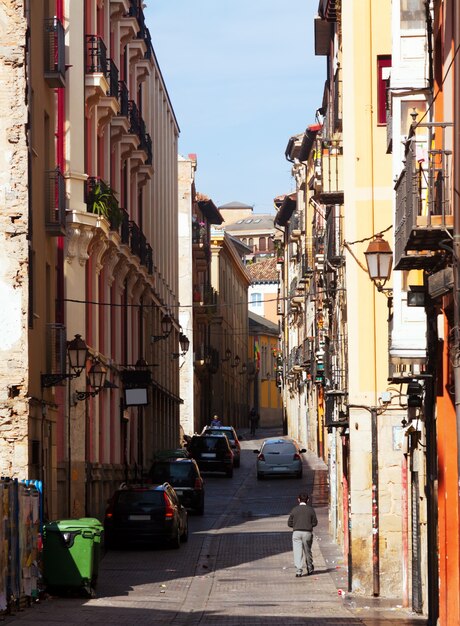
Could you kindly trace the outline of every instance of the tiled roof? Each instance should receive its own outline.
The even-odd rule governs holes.
[[[258,260],[257,262],[245,265],[252,283],[261,282],[277,282],[279,279],[279,275],[276,266],[276,258],[274,257]]]

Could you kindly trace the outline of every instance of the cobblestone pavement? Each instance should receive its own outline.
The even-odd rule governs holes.
[[[107,552],[101,562],[96,598],[50,597],[6,619],[5,623],[14,626],[73,626],[103,624],[118,626],[164,625],[179,626],[405,626],[427,624],[425,620],[384,599],[358,598],[338,593],[347,588],[347,572],[338,550],[328,535],[326,467],[313,454],[306,453],[303,481],[287,478],[256,481],[253,449],[259,446],[261,437],[274,433],[259,431],[255,440],[244,439],[241,468],[235,471],[232,481],[218,475],[206,476],[206,511],[203,517],[189,516],[190,532],[189,541],[178,550],[145,549],[135,550],[123,549]],[[291,533],[286,524],[287,516],[301,487],[310,492],[319,520],[313,547],[315,574],[308,577],[296,578],[292,560]]]

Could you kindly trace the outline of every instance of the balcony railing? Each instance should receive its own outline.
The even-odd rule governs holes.
[[[99,35],[86,35],[86,73],[90,74],[97,73],[107,74],[107,52],[105,43]]]
[[[344,199],[343,174],[343,155],[342,142],[339,140],[325,140],[321,142],[320,154],[316,157],[314,183],[315,196],[320,203],[328,205],[337,204],[343,204]]]
[[[65,225],[66,219],[65,208],[65,183],[64,176],[58,168],[52,171],[45,172],[46,181],[45,214],[45,225],[47,233],[54,236],[60,236],[65,234]]]
[[[107,95],[118,99],[119,93],[119,72],[117,67],[112,59],[108,59],[107,70],[106,68],[107,77],[109,85],[109,90]]]
[[[127,86],[125,81],[118,81],[118,91],[119,111],[119,115],[125,117],[129,117],[129,95]]]
[[[326,223],[326,238],[325,247],[328,263],[336,267],[340,265],[343,260],[342,247],[342,243],[340,206],[332,205],[328,211]]]
[[[138,108],[136,104],[133,100],[129,100],[128,104],[129,118],[130,125],[129,132],[140,137],[140,116]]]
[[[443,240],[449,237],[448,232],[453,229],[452,194],[450,174],[452,153],[445,145],[446,128],[451,127],[451,123],[418,124],[407,141],[405,155],[406,163],[395,186],[396,198],[395,247],[395,270],[428,269],[438,263],[439,255],[444,253]]]
[[[120,232],[121,244],[129,246],[130,240],[130,233],[129,224],[130,222],[128,213],[125,209],[121,209],[122,216],[120,228]]]
[[[57,88],[65,86],[65,37],[64,28],[59,19],[54,18],[44,20],[44,77],[50,87]]]
[[[147,165],[152,165],[153,159],[153,154],[152,141],[150,136],[147,132],[141,137],[140,148],[146,152],[147,156],[145,163]],[[144,127],[145,129],[145,124]]]

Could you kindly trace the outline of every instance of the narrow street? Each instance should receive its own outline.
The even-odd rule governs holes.
[[[228,626],[274,626],[282,624],[320,626],[401,624],[427,624],[424,620],[382,600],[349,598],[346,593],[347,581],[346,568],[327,532],[327,501],[326,468],[322,462],[308,452],[305,456],[303,480],[289,479],[256,480],[253,449],[259,446],[260,439],[274,432],[260,431],[255,440],[242,440],[242,462],[231,480],[219,475],[206,476],[206,504],[204,517],[190,515],[190,539],[177,550],[113,550],[104,555],[100,566],[97,593],[94,599],[52,597],[5,620],[5,624],[44,626],[92,624],[110,624],[120,626],[151,624],[179,626],[211,625]],[[295,578],[291,548],[291,533],[286,523],[289,510],[296,502],[296,495],[302,487],[310,493],[319,521],[313,549],[316,572],[311,577]]]

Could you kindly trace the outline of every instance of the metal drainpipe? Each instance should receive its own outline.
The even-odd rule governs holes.
[[[459,295],[460,289],[460,203],[458,184],[460,180],[460,60],[455,56],[454,65],[454,121],[453,162],[453,179],[454,183],[453,194],[454,228],[453,240],[454,286],[454,320],[456,344],[455,349],[459,352],[460,326]],[[455,402],[456,416],[458,489],[460,494],[460,360],[457,353],[454,360]],[[460,8],[458,2],[454,2],[454,55],[457,55],[457,48],[460,44]]]
[[[378,436],[377,413],[376,407],[370,407],[371,417],[372,458],[372,545],[373,595],[376,597],[380,595],[379,565],[379,495],[378,482],[379,478],[378,469]]]

